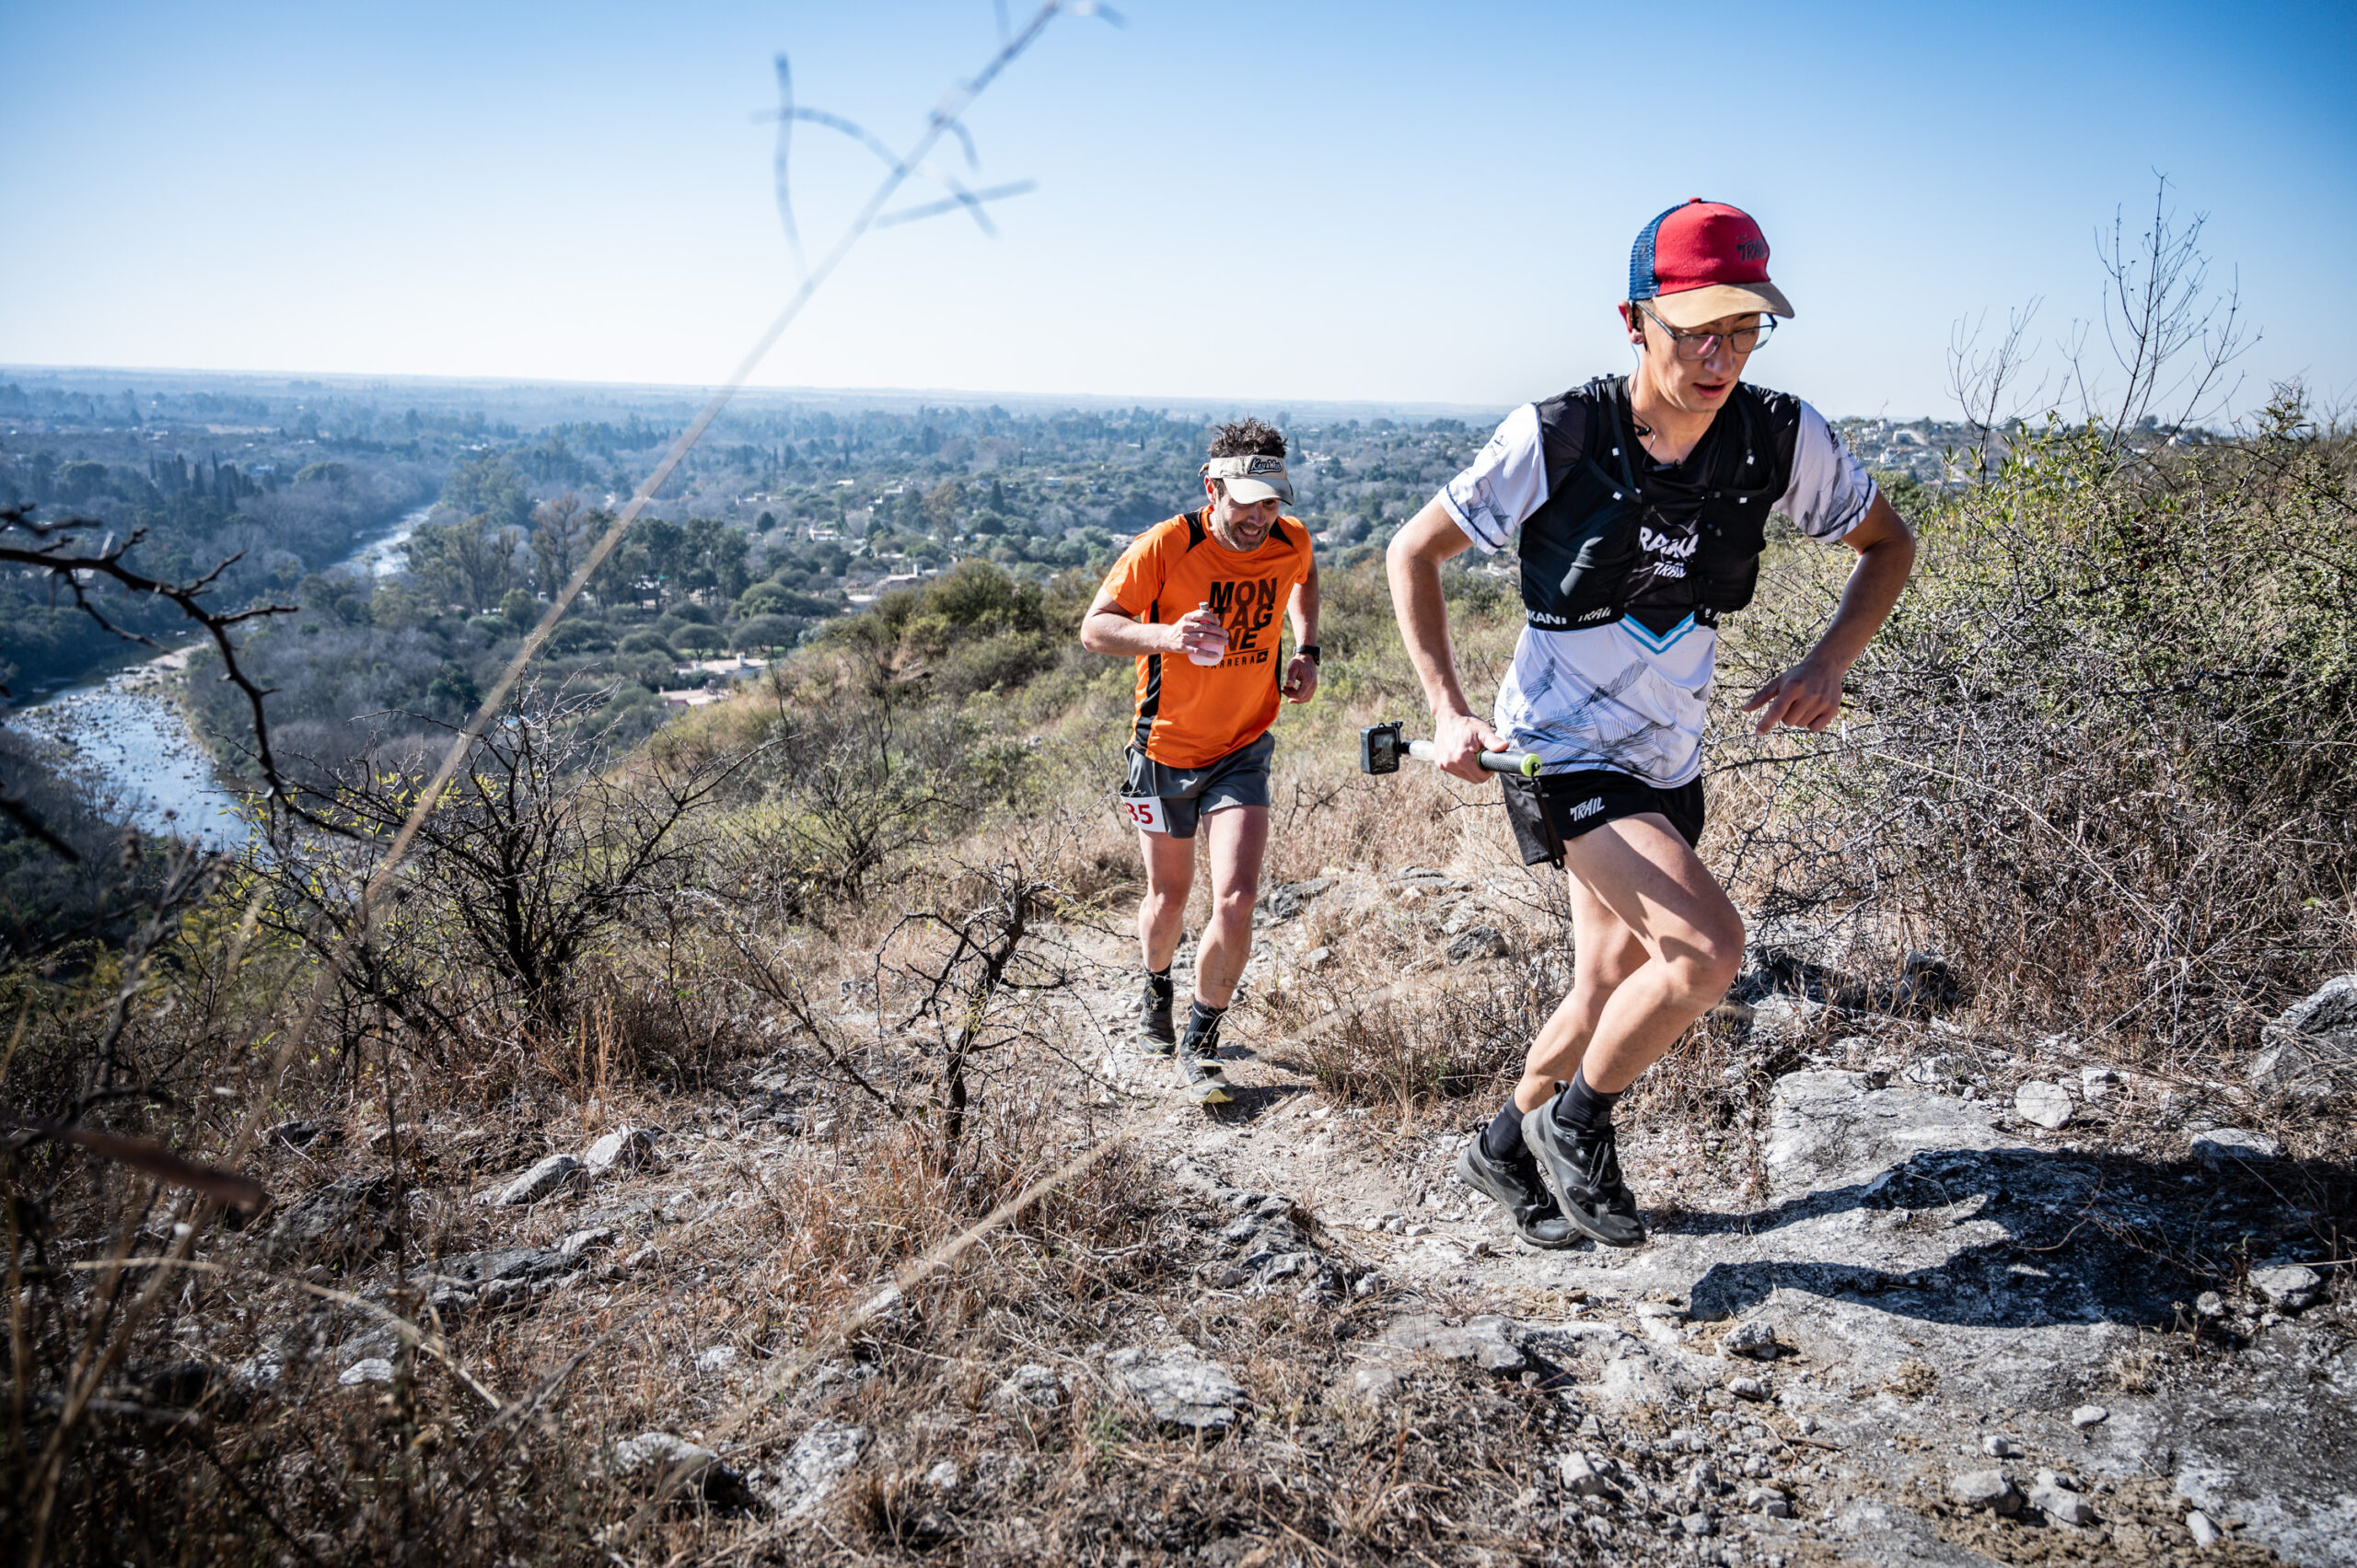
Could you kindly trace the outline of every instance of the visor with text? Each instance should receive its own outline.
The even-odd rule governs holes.
[[[1291,503],[1295,494],[1283,458],[1260,455],[1216,458],[1205,462],[1201,471],[1203,477],[1221,480],[1231,498],[1248,504],[1273,498]]]

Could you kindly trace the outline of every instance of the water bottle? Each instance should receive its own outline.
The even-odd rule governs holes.
[[[1222,645],[1219,649],[1211,651],[1190,648],[1188,655],[1191,662],[1200,667],[1210,668],[1219,666],[1225,656],[1225,631],[1222,627]],[[1200,610],[1208,611],[1211,608],[1207,601],[1199,606]]]

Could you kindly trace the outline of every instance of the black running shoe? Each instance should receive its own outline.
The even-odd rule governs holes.
[[[1157,975],[1149,971],[1145,977],[1141,1024],[1138,1038],[1141,1049],[1150,1054],[1167,1056],[1176,1051],[1177,1038],[1172,1011],[1175,986],[1167,974]]]
[[[1571,1247],[1581,1234],[1565,1219],[1553,1195],[1547,1190],[1535,1161],[1527,1149],[1512,1161],[1500,1162],[1488,1156],[1477,1132],[1460,1155],[1456,1166],[1457,1179],[1496,1201],[1509,1214],[1520,1237],[1531,1247],[1550,1249]]]
[[[1609,1129],[1573,1135],[1557,1126],[1550,1101],[1524,1115],[1524,1140],[1564,1217],[1580,1231],[1605,1245],[1625,1248],[1641,1245],[1647,1233],[1618,1165],[1615,1133]]]

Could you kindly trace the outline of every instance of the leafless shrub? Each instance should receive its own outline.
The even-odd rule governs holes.
[[[347,832],[349,842],[322,842],[295,822],[277,823],[253,867],[273,893],[262,908],[266,925],[326,958],[353,936],[344,993],[397,1017],[429,1051],[458,1036],[463,1019],[505,1018],[547,1036],[562,1033],[575,1002],[575,974],[584,958],[642,905],[672,895],[701,864],[697,818],[749,756],[673,767],[658,749],[617,773],[589,735],[566,731],[567,705],[528,691],[502,724],[477,739],[437,809],[423,820],[395,899],[363,929],[362,890],[415,803],[424,768],[389,769],[361,760],[334,770],[335,787],[314,794],[314,813]]]
[[[2129,236],[2123,213],[2117,214],[2108,236],[2097,234],[2097,259],[2105,278],[2103,307],[2096,322],[2073,321],[2049,346],[2030,332],[2042,302],[2036,299],[2008,313],[2004,332],[1984,340],[1985,319],[1955,324],[1948,354],[1950,389],[1973,434],[1958,480],[1985,484],[1997,476],[2011,447],[2038,424],[2067,420],[2092,434],[2105,455],[2121,465],[2139,465],[2157,449],[2206,435],[2208,427],[2226,417],[2240,383],[2232,367],[2259,340],[2243,318],[2237,284],[2213,293],[2202,241],[2206,214],[2182,219],[2171,205],[2168,179],[2158,177],[2151,219],[2140,235]]]
[[[2206,214],[2181,221],[2170,208],[2167,179],[2157,180],[2152,219],[2142,234],[2131,240],[2122,214],[2117,215],[2107,242],[2098,241],[2098,258],[2107,282],[2101,329],[2117,379],[2093,364],[2084,331],[2069,348],[2070,377],[2084,418],[2105,430],[2114,452],[2143,432],[2149,440],[2202,425],[2223,414],[2240,382],[2227,380],[2232,365],[2258,340],[2242,320],[2237,285],[2230,283],[2223,296],[2210,293],[2208,261],[2200,246]]]
[[[910,852],[962,830],[978,804],[974,774],[968,767],[969,726],[953,710],[853,696],[833,708],[805,709],[782,726],[773,749],[768,797],[762,808],[739,818],[736,860],[753,896],[785,919],[820,915],[830,904],[857,905],[905,864]]]
[[[811,980],[750,922],[733,927],[746,984],[785,1013],[795,1042],[818,1052],[830,1071],[891,1116],[924,1127],[936,1167],[946,1172],[958,1167],[970,1147],[969,1122],[978,1076],[1017,1044],[1030,1048],[1027,1070],[1035,1075],[1056,1063],[1085,1075],[1088,1037],[1096,1030],[1079,994],[1097,967],[1076,946],[1064,918],[1088,918],[1042,870],[1066,846],[1062,835],[1051,832],[1039,841],[1017,841],[1002,858],[959,861],[934,877],[930,900],[903,913],[876,939],[869,974],[853,985],[875,1011],[837,1012],[813,994]],[[910,1094],[890,1085],[881,1049],[885,1044],[917,1056]]]
[[[2004,440],[2022,426],[2024,419],[2046,412],[2042,400],[2051,377],[2035,373],[2034,359],[2038,346],[2029,331],[2042,302],[2036,299],[2008,313],[2005,329],[1991,344],[1982,343],[1985,316],[1969,325],[1958,320],[1952,331],[1948,357],[1950,389],[1972,435],[1968,453],[1973,482],[1987,482],[2001,465]]]
[[[2122,469],[2103,429],[2050,430],[2018,443],[1996,481],[1961,494],[1927,526],[1915,584],[1852,675],[1850,717],[1824,739],[1724,746],[1713,781],[1713,820],[1741,825],[1716,844],[1738,893],[1764,918],[1792,915],[1835,933],[1856,969],[1893,980],[1908,949],[1936,949],[1961,970],[1985,1022],[2175,1047],[2248,1042],[2261,1016],[2351,958],[2357,860],[2357,512],[2351,508],[2350,444],[2309,427],[2295,392],[2284,393],[2248,442],[2185,448],[2154,468]],[[1827,612],[1838,586],[1822,563],[1794,553],[1776,563],[1759,607],[1732,627],[1724,648],[1730,691],[1794,656]]]

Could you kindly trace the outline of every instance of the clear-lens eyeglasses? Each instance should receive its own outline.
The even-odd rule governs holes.
[[[1763,316],[1756,325],[1724,333],[1683,331],[1671,327],[1651,309],[1640,305],[1639,308],[1671,339],[1675,354],[1680,360],[1698,361],[1709,358],[1722,338],[1736,354],[1748,354],[1766,343],[1775,331],[1776,319]]]

